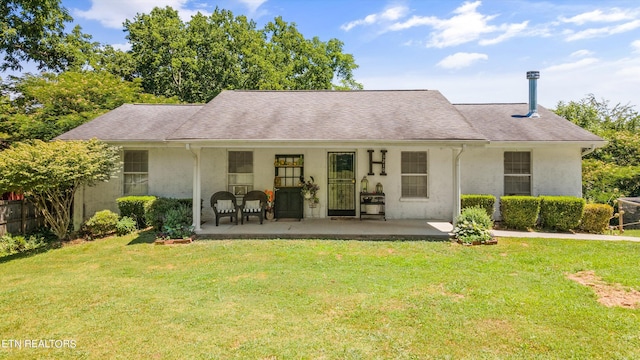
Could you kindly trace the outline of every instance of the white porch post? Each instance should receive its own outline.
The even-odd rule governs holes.
[[[456,221],[457,216],[461,213],[461,177],[460,162],[461,156],[465,149],[466,145],[462,145],[461,149],[452,149],[453,155],[453,215],[452,213],[453,220],[452,222],[455,227]]]
[[[197,232],[201,231],[201,162],[201,147],[193,147],[189,144],[187,144],[186,147],[192,154],[194,160],[193,171],[193,181],[192,210],[192,214],[194,230]]]

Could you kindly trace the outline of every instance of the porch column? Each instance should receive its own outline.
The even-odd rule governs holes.
[[[201,231],[201,162],[201,147],[193,147],[187,144],[187,148],[192,154],[194,162],[193,169],[193,181],[192,210],[192,214],[194,230],[197,232]]]
[[[452,149],[453,155],[453,219],[452,223],[455,227],[456,221],[457,216],[461,213],[461,175],[460,164],[462,153],[465,151],[466,145],[462,145],[462,147],[458,149]]]

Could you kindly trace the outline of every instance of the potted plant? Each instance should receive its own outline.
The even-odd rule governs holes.
[[[316,184],[313,177],[310,177],[310,180],[302,182],[301,187],[301,193],[304,198],[308,200],[314,201],[315,203],[319,202],[319,199],[317,196],[317,192],[320,190],[319,185]],[[318,199],[318,201],[315,201],[315,199]]]
[[[477,206],[475,207],[465,208],[456,219],[456,224],[453,233],[458,242],[465,245],[494,244],[498,242],[492,237],[491,231],[493,223],[490,217],[483,208]]]

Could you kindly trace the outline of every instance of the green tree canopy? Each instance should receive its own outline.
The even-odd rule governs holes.
[[[125,103],[177,103],[178,99],[159,97],[144,93],[139,80],[127,81],[115,75],[106,72],[86,71],[74,72],[70,71],[59,74],[45,73],[38,75],[28,74],[5,84],[4,95],[0,100],[0,136],[12,141],[21,141],[31,139],[48,140],[92,119]],[[8,95],[13,93],[13,99]]]
[[[148,14],[138,14],[134,19],[125,21],[125,30],[132,47],[131,54],[135,68],[135,75],[141,77],[144,91],[163,96],[177,96],[185,102],[207,102],[224,89],[339,89],[362,88],[354,79],[353,72],[357,67],[352,55],[343,53],[343,43],[336,39],[323,42],[317,38],[307,39],[298,31],[295,24],[284,22],[280,16],[260,30],[256,28],[256,24],[243,16],[234,16],[230,11],[217,9],[208,17],[199,13],[186,23],[182,21],[174,9],[167,7],[154,9]]]
[[[610,203],[618,197],[623,196],[640,196],[640,114],[630,105],[617,104],[612,106],[608,100],[598,100],[591,94],[579,101],[559,102],[555,111],[559,115],[596,134],[608,141],[607,146],[599,149],[588,155],[583,162],[583,194],[589,200],[597,202],[606,202]]]
[[[96,140],[84,141],[61,141],[45,142],[37,140],[31,143],[20,143],[0,152],[0,192],[10,191],[21,192],[31,199],[44,217],[46,224],[50,226],[54,234],[60,239],[65,239],[68,235],[68,231],[71,220],[71,211],[74,193],[79,187],[84,185],[91,186],[103,181],[109,180],[119,165],[119,149]]]

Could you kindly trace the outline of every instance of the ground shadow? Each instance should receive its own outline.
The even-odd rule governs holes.
[[[151,229],[146,229],[148,230],[140,231],[134,239],[127,244],[127,245],[148,244],[153,244],[155,240],[156,236],[155,230]]]
[[[58,248],[61,246],[59,242],[53,242],[39,248],[25,251],[4,256],[0,257],[0,264],[6,263],[10,261],[26,258],[40,254],[48,252],[50,250]]]

